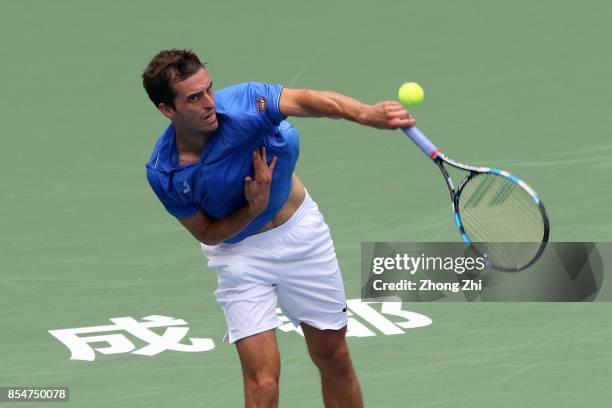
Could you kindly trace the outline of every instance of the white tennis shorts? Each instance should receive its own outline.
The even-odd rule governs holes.
[[[296,328],[302,322],[319,329],[340,329],[347,325],[346,301],[343,283],[329,229],[316,204],[307,193],[304,202],[288,221],[278,227],[249,237],[235,244],[222,243],[214,246],[202,245],[202,249],[208,260],[208,266],[217,271],[218,287],[214,295],[224,313],[228,329],[223,341],[232,343],[240,339],[278,327],[282,324],[276,313],[277,304]]]

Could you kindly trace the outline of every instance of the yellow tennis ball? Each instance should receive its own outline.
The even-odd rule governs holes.
[[[407,82],[402,85],[399,89],[398,95],[400,101],[404,107],[409,108],[419,104],[424,101],[424,91],[422,87],[418,84],[414,82]]]

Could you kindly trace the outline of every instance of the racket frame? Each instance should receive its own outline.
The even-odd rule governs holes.
[[[542,216],[544,231],[541,244],[536,254],[529,263],[523,265],[519,268],[510,269],[493,265],[496,269],[500,269],[510,271],[519,271],[527,268],[533,264],[541,256],[545,249],[549,238],[550,228],[549,220],[544,205],[533,189],[526,183],[522,180],[506,171],[494,168],[474,166],[462,163],[451,159],[439,151],[423,133],[415,127],[401,129],[437,166],[441,172],[445,180],[449,192],[453,217],[461,235],[462,240],[468,245],[477,253],[480,253],[475,246],[467,234],[463,225],[459,208],[459,202],[462,190],[469,181],[474,177],[480,174],[492,174],[497,176],[504,177],[513,183],[516,184],[529,194],[534,202],[538,207]],[[450,176],[443,164],[447,164],[457,169],[470,172],[469,174],[460,181],[456,189]]]

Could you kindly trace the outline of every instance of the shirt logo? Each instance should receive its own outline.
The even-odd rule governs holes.
[[[267,101],[265,97],[259,96],[256,101],[257,109],[258,112],[262,112],[266,110],[267,106]]]
[[[185,182],[184,180],[183,185],[184,188],[183,193],[187,194],[188,192],[189,194],[190,189],[189,185],[186,180]]]

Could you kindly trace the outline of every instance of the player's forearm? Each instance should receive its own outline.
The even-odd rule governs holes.
[[[215,245],[233,237],[245,229],[259,214],[251,209],[250,205],[246,205],[245,207],[225,218],[217,220],[209,220],[200,230],[196,238],[201,242],[207,245]]]
[[[297,89],[285,88],[282,93],[279,103],[280,111],[287,116],[340,118],[350,120],[365,125],[383,129],[394,129],[414,126],[416,122],[401,104],[396,101],[383,101],[372,105],[363,103],[351,97],[330,91],[320,91],[308,89]]]
[[[365,104],[351,97],[331,91],[303,90],[298,105],[298,114],[293,116],[314,117],[324,117],[336,119],[345,119],[360,123],[362,122],[362,116],[368,105]]]

